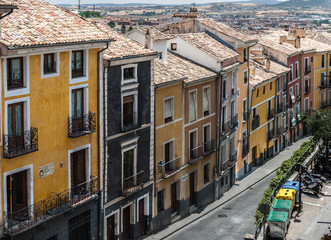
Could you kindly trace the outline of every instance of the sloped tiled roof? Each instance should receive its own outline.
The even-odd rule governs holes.
[[[163,62],[160,60],[155,60],[154,65],[154,76],[155,84],[163,84],[182,79],[185,83],[189,83],[198,80],[218,76],[213,72],[204,67],[198,64],[179,55],[168,52],[167,55],[167,61]]]
[[[1,42],[9,48],[14,48],[49,45],[91,42],[97,42],[110,40],[108,35],[105,34],[97,28],[96,28],[94,24],[83,18],[69,11],[58,6],[53,5],[43,0],[1,0],[5,4],[13,4],[19,8],[2,20],[2,31]]]
[[[165,34],[158,30],[152,27],[147,27],[143,26],[145,27],[137,27],[132,31],[138,31],[145,35],[146,35],[148,31],[151,37],[154,41],[167,40],[171,39],[175,37],[175,35],[169,34]]]
[[[321,32],[314,34],[311,38],[311,39],[316,41],[320,43],[324,43],[321,45],[326,46],[324,45],[331,46],[331,34],[327,32]],[[330,46],[329,49],[331,48]]]
[[[230,27],[230,26],[225,25],[224,23],[218,22],[212,19],[198,19],[198,21],[202,24],[207,26],[223,34],[228,36],[246,43],[254,41],[256,41],[256,38],[249,35],[247,35]]]
[[[208,54],[213,56],[219,60],[219,61],[223,61],[239,56],[239,54],[235,51],[224,45],[207,34],[205,33],[187,33],[185,34],[180,34],[179,37],[196,47]]]
[[[106,34],[111,38],[115,39],[115,41],[110,43],[110,46],[104,52],[104,59],[108,60],[126,57],[137,56],[142,56],[153,55],[157,54],[157,52],[151,49],[147,49],[143,46],[137,42],[129,38],[109,27],[103,23],[95,23],[95,24],[98,28],[99,29]]]

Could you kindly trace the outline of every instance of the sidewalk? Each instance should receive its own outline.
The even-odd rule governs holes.
[[[236,181],[235,185],[231,187],[231,189],[225,193],[223,197],[215,201],[207,206],[200,212],[191,214],[185,218],[178,221],[168,226],[162,230],[146,237],[145,239],[151,240],[154,239],[163,239],[169,236],[173,233],[181,229],[211,212],[215,210],[246,190],[264,178],[273,173],[276,169],[280,167],[281,163],[289,158],[300,146],[303,142],[308,141],[310,136],[302,138],[288,147],[273,158],[272,158],[267,162],[263,165],[256,169],[244,178],[240,180]]]

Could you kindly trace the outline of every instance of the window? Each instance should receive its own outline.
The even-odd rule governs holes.
[[[8,117],[7,121],[8,125],[8,148],[9,150],[13,150],[22,149],[24,146],[24,120],[25,122],[24,115],[24,103],[22,102],[17,102],[19,103],[9,104],[7,110]]]
[[[295,64],[295,77],[298,78],[299,76],[299,66],[297,61]]]
[[[49,74],[54,73],[56,72],[56,68],[55,53],[51,53],[47,54],[44,54],[44,74]]]
[[[304,89],[306,94],[309,93],[309,78],[307,75],[305,78],[304,84],[305,83],[304,85]]]
[[[226,122],[227,124],[227,110],[226,106],[223,106],[222,109],[222,117],[223,131],[226,131],[227,129]]]
[[[283,109],[285,109],[286,103],[287,102],[286,99],[286,95],[284,93],[283,98]]]
[[[137,71],[138,65],[136,64],[128,64],[130,65],[125,65],[121,67],[122,71],[122,85],[125,84],[129,83],[136,82],[138,81],[137,76]]]
[[[259,93],[259,89],[257,89],[257,93],[256,96],[258,99]]]
[[[293,79],[293,66],[291,63],[290,67],[289,78],[291,82]]]
[[[196,91],[193,91],[189,93],[189,118],[190,122],[195,121],[197,118],[197,95]]]
[[[196,159],[198,156],[197,139],[197,131],[193,131],[191,132],[190,133],[190,159]]]
[[[284,75],[282,80],[284,80],[282,82],[283,86],[283,90],[286,90],[287,88],[287,75]]]
[[[210,163],[206,164],[204,166],[204,173],[203,177],[204,181],[204,184],[206,184],[210,182]]]
[[[325,76],[325,72],[321,72],[321,77],[320,82],[321,80],[321,86],[325,86],[326,85]]]
[[[204,148],[204,152],[210,152],[212,150],[211,141],[211,130],[210,125],[207,125],[203,127],[203,135],[204,133],[203,137],[205,138],[203,138]]]
[[[19,57],[17,58],[11,58],[7,59],[7,84],[8,90],[11,89],[23,88],[24,86],[24,76],[23,61],[23,57]]]
[[[165,170],[167,172],[172,171],[174,168],[174,162],[172,161],[174,158],[174,141],[171,141],[164,144],[164,152]]]
[[[71,154],[71,158],[70,162],[71,166],[71,188],[73,188],[74,192],[75,195],[79,195],[83,187],[81,184],[87,181],[87,177],[88,178],[86,173],[88,168],[87,163],[87,158],[89,154],[87,153],[87,149],[81,149],[83,150],[76,151],[72,153]],[[81,186],[79,187],[76,186]]]
[[[164,211],[164,189],[163,189],[159,191],[158,190],[157,197],[157,210],[159,214],[161,212]]]
[[[177,49],[177,43],[171,43],[171,50],[172,50],[176,51]]]
[[[325,56],[323,53],[321,56],[321,68],[324,68],[325,66]]]
[[[329,52],[329,66],[331,66],[331,54]]]
[[[248,71],[246,71],[248,70],[244,71],[244,84],[247,84],[248,80]]]
[[[84,75],[84,52],[83,50],[79,50],[77,51],[72,51],[71,58],[71,66],[72,76],[73,78],[78,77],[80,77]]]
[[[309,98],[305,98],[304,103],[304,109],[305,113],[308,113],[309,111]]]
[[[206,116],[210,114],[210,87],[207,87],[203,88],[203,115]]]
[[[164,109],[163,107],[164,113],[163,112],[164,116],[164,123],[168,123],[174,120],[174,116],[173,118],[174,113],[173,109],[174,105],[173,102],[173,98],[171,97],[172,98],[165,99],[164,102]]]
[[[329,72],[328,83],[328,85],[331,86],[331,69]]]
[[[135,169],[135,150],[134,148],[123,152],[123,176],[123,189],[127,189],[132,187],[135,186],[136,182]]]
[[[280,103],[280,95],[277,95],[276,98],[276,103],[278,113],[280,110],[281,112]]]
[[[122,111],[122,125],[123,129],[132,129],[137,123],[136,100],[136,96],[135,94],[131,94],[133,95],[123,96]]]
[[[243,102],[243,120],[246,121],[248,116],[247,107],[247,99],[244,99]]]
[[[234,101],[232,101],[230,107],[231,124],[233,126],[235,126],[237,122],[237,118],[235,114],[235,108],[236,102]]]
[[[265,93],[265,85],[263,88],[263,96]]]
[[[307,56],[304,60],[305,66],[304,65],[305,73],[307,73],[309,72],[309,59]]]
[[[247,55],[247,48],[244,48],[243,51],[243,61],[246,62],[248,60]]]
[[[253,110],[253,114],[252,117],[254,120],[257,116],[257,107],[256,107],[251,110]]]
[[[75,124],[73,121],[73,125],[79,124],[83,124],[83,115],[85,114],[84,111],[84,88],[80,88],[78,89],[74,89],[72,90],[71,103],[71,116],[75,122]]]
[[[270,84],[270,90],[272,90],[272,81]]]
[[[91,232],[90,215],[91,215],[90,211],[86,211],[81,214],[70,219],[69,220],[69,240],[86,240],[91,239]]]
[[[280,80],[278,77],[276,80],[276,89],[278,93],[280,90]]]
[[[231,94],[234,95],[235,93],[235,87],[236,73],[234,70],[232,73],[231,88]]]
[[[223,87],[222,91],[223,89],[223,97],[224,99],[227,98],[227,76],[225,75],[223,80],[223,84],[222,89]]]
[[[128,68],[124,68],[123,73],[124,80],[132,79],[135,78],[135,71],[134,67],[130,67]]]
[[[295,95],[296,97],[299,96],[299,86],[298,82],[295,86]]]

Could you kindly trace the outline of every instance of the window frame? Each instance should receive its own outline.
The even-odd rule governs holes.
[[[299,62],[297,62],[299,61],[295,62],[295,79],[299,78],[300,77],[299,72]]]
[[[295,95],[297,98],[300,94],[299,83],[296,83],[295,86]]]
[[[170,46],[171,50],[173,51],[177,51],[177,43],[171,43]]]
[[[189,131],[189,137],[188,135],[189,139],[189,151],[188,155],[189,154],[188,158],[190,161],[191,157],[191,151],[195,149],[199,146],[198,137],[198,129],[196,128]],[[196,144],[192,150],[191,147],[191,134],[194,133],[196,134],[195,139]]]
[[[132,175],[134,179],[134,184],[138,183],[137,182],[137,147],[138,149],[137,141],[134,141],[134,143],[131,147],[131,145],[122,146],[121,153],[121,174],[122,172],[121,179],[121,189],[124,190],[124,153],[133,150],[133,173]]]
[[[304,60],[304,70],[306,74],[307,71],[305,70],[309,70],[309,65],[310,67],[309,62],[309,57],[305,57]]]
[[[203,167],[203,184],[204,186],[210,183],[211,181],[210,182],[211,178],[210,163],[211,162],[208,162],[204,164]],[[207,166],[208,170],[207,176],[206,175],[205,169]],[[207,177],[207,181],[206,182],[206,177]]]
[[[69,58],[70,63],[69,64],[69,82],[70,84],[77,83],[81,82],[88,81],[89,67],[88,63],[89,55],[89,49],[76,49],[70,51]],[[72,74],[72,53],[77,51],[83,51],[83,75],[81,76],[73,77]]]
[[[163,99],[163,124],[167,124],[173,122],[175,118],[174,115],[174,105],[175,107],[174,100],[174,96],[169,96],[171,97],[167,97]],[[168,101],[171,100],[171,107],[172,113],[171,120],[167,121],[166,122],[165,113],[165,102]]]
[[[205,151],[205,144],[207,143],[211,143],[211,138],[212,140],[211,133],[211,124],[210,122],[208,123],[203,125],[203,151]],[[209,129],[209,133],[206,134],[209,135],[207,142],[205,142],[205,137],[206,135],[205,128],[208,128]]]
[[[309,97],[308,97],[304,99],[304,109],[305,113],[309,112]],[[306,106],[306,100],[307,102],[307,109]]]
[[[82,85],[78,85],[69,87],[69,117],[73,117],[72,114],[72,91],[78,89],[82,88],[85,90],[83,91],[84,95],[83,97],[84,101],[83,105],[84,107],[84,113],[85,115],[89,113],[89,94],[89,88],[88,84],[80,84]]]
[[[324,68],[326,66],[325,61],[325,54],[321,54],[321,68]]]
[[[138,112],[138,91],[129,91],[131,92],[123,93],[121,95],[121,128],[122,130],[124,126],[123,122],[124,118],[124,107],[123,109],[124,100],[123,102],[124,97],[125,97],[133,95],[134,96],[133,113]],[[135,114],[133,118],[133,124],[137,124],[138,122],[138,114]]]
[[[60,53],[58,52],[51,52],[47,53],[41,54],[41,76],[42,80],[44,78],[56,77],[60,75],[60,56],[59,58]],[[47,54],[54,54],[54,59],[55,71],[53,72],[45,73],[45,55],[49,55]]]
[[[163,188],[157,191],[157,214],[159,214],[163,212],[164,210],[165,212],[165,193],[166,189],[164,188]],[[163,193],[161,194],[162,199],[159,199],[159,193]],[[159,202],[162,202],[162,205],[160,210]]]
[[[293,81],[294,80],[293,75],[293,64],[290,64],[290,69],[289,73],[290,77],[289,82]]]
[[[248,82],[248,70],[245,70],[243,74],[243,78],[244,82],[243,82],[245,86]],[[246,75],[246,81],[245,78],[245,73]]]
[[[202,116],[205,117],[210,115],[211,113],[211,87],[212,86],[208,85],[203,87],[202,98],[202,103],[203,101],[202,108]],[[205,89],[209,89],[209,95],[207,96],[208,98],[208,102],[209,100],[208,105],[209,105],[208,108],[208,114],[205,114],[204,107],[204,102],[205,96],[204,98],[205,94]]]
[[[188,96],[189,94],[189,118],[188,116],[189,122],[192,122],[197,121],[198,117],[198,109],[197,104],[198,100],[197,97],[198,99],[197,89],[193,89],[195,90],[190,90]],[[190,99],[191,94],[195,93],[193,94],[195,94],[195,100],[196,100],[194,105],[195,111],[195,115],[194,119],[192,119],[190,118],[191,112],[191,106],[190,108],[191,104],[191,97]]]
[[[121,68],[121,85],[125,85],[126,84],[138,82],[138,64],[129,64],[125,65],[122,65]],[[132,78],[125,79],[124,76],[124,70],[130,68],[134,68],[134,77]]]

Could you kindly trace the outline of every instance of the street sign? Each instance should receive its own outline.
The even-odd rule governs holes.
[[[259,209],[261,213],[265,214],[269,213],[270,209],[270,208],[269,204],[263,203],[261,205],[260,203]]]

